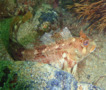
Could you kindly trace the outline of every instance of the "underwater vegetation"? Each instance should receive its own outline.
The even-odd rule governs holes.
[[[99,0],[71,0],[74,2],[84,3],[87,2],[92,2],[101,1]]]
[[[96,29],[100,31],[104,31],[106,28],[106,9],[105,11],[106,5],[105,0],[100,0],[96,2],[91,3],[91,2],[87,0],[88,1],[85,5],[85,1],[84,3],[74,3],[73,5],[69,5],[65,6],[68,7],[66,8],[71,10],[74,11],[77,16],[78,20],[82,19],[89,22],[90,23],[87,29],[91,31],[94,29]],[[85,0],[80,0],[83,1]]]
[[[72,20],[71,14],[65,10],[65,9],[59,8],[60,4],[65,4],[60,1],[64,1],[64,0],[58,1],[60,0],[52,0],[52,5],[42,4],[42,6],[38,5],[38,9],[36,5],[34,7],[32,1],[38,1],[38,3],[41,3],[39,0],[23,0],[25,1],[18,0],[14,0],[21,2],[17,4],[20,6],[16,8],[19,8],[19,12],[17,9],[18,14],[13,15],[14,17],[8,19],[7,17],[2,20],[0,20],[0,38],[1,42],[0,43],[0,55],[0,72],[1,70],[0,79],[0,90],[2,89],[7,90],[7,88],[14,90],[24,89],[27,90],[31,89],[32,90],[41,90],[40,87],[42,87],[46,90],[62,90],[60,89],[67,90],[84,90],[82,89],[89,90],[85,88],[85,84],[87,84],[86,88],[93,89],[97,89],[95,86],[89,85],[86,83],[81,84],[81,85],[76,81],[72,75],[76,75],[77,68],[79,69],[78,73],[80,75],[79,73],[84,73],[84,69],[87,64],[83,62],[83,64],[81,61],[86,59],[90,64],[92,62],[87,58],[94,50],[98,48],[98,44],[95,43],[94,39],[86,36],[86,34],[81,31],[78,35],[74,36],[74,34],[71,34],[72,30],[73,30],[77,33],[77,29],[70,28],[74,24],[74,20]],[[85,0],[77,0],[73,0],[73,6],[70,9],[75,11],[79,10],[77,8],[78,4],[81,8],[80,4],[81,5],[88,6],[88,4],[98,3],[92,1],[94,0],[90,0],[94,3],[88,3],[89,2],[91,1],[88,0],[87,1],[87,4],[85,4]],[[78,20],[83,19],[92,23],[90,25],[94,25],[93,18],[95,22],[98,17],[93,17],[88,19],[87,18],[91,16],[85,16],[89,14],[87,14],[80,11],[82,13],[76,13],[78,17],[76,18],[80,19]],[[6,64],[1,61],[1,57],[7,57],[5,54],[5,50],[11,57],[13,61],[13,63],[10,62],[8,58],[3,58],[7,63]],[[85,79],[87,75],[88,80],[94,76],[87,73],[84,77]],[[2,46],[2,40],[7,48],[2,49],[1,44]],[[97,85],[97,83],[100,79],[93,83],[91,82],[95,80],[90,81],[90,83]],[[91,71],[93,69],[89,70],[93,73],[97,70]],[[64,71],[60,71],[62,70],[56,71],[59,69],[65,70]],[[82,8],[83,11],[86,12],[86,10]],[[65,0],[71,2],[72,0]],[[30,10],[30,7],[32,7],[32,10]],[[93,62],[96,59],[92,59]],[[78,67],[76,67],[76,64],[78,64]],[[92,67],[96,67],[93,64]],[[77,79],[80,79],[79,75]],[[26,10],[22,12],[21,11],[21,10]],[[78,1],[82,2],[78,3]],[[80,30],[79,26],[78,30]],[[6,50],[8,47],[8,51]],[[7,59],[9,62],[6,61]],[[99,73],[102,75],[104,74]],[[23,8],[20,7],[23,6]],[[104,17],[103,20],[105,20]],[[37,66],[35,67],[32,66]],[[65,72],[70,72],[68,73]]]
[[[24,15],[23,16],[16,16],[13,19],[10,25],[10,38],[12,38],[13,37],[15,39],[17,38],[17,33],[20,26],[23,23],[27,22],[29,20],[32,18],[33,15],[32,14],[30,11],[28,12]],[[13,34],[14,33],[14,35]],[[14,36],[14,37],[13,37]]]
[[[0,39],[2,40],[5,47],[8,48],[9,42],[8,40],[10,39],[8,39],[10,35],[9,36],[9,32],[10,24],[12,20],[12,18],[7,18],[9,19],[0,20]]]
[[[14,9],[15,5],[14,0],[8,1],[10,0],[0,0],[0,18],[3,19],[1,18],[6,18],[10,17],[14,15],[13,12],[14,14],[15,7]]]
[[[31,19],[33,15],[32,14],[30,11],[28,12],[23,16],[22,21],[24,23],[30,19]]]
[[[17,79],[17,74],[16,73],[11,71],[10,67],[8,67],[8,63],[10,62],[6,61],[8,62],[1,61],[3,62],[0,62],[0,73],[1,71],[0,78],[0,90],[4,90],[11,89],[15,86]],[[4,64],[2,63],[4,62]]]
[[[0,17],[4,17],[8,16],[8,12],[7,14],[8,10],[7,11],[8,2],[7,1],[9,0],[3,0],[1,1],[0,2]]]

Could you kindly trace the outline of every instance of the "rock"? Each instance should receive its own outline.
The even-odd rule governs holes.
[[[36,39],[37,32],[33,29],[34,27],[32,23],[27,22],[25,23],[20,25],[20,26],[17,33],[17,39],[20,44],[24,46],[25,46],[30,43],[33,42],[35,42],[35,37]]]
[[[35,26],[34,29],[37,30],[39,26],[41,29],[42,25],[42,24],[46,23],[44,22],[53,23],[55,21],[58,16],[58,15],[49,4],[42,4],[42,6],[37,10],[35,15],[33,19],[33,22]],[[45,28],[44,30],[46,31]]]
[[[85,83],[78,83],[74,77],[70,74],[64,71],[60,70],[59,70],[56,68],[51,67],[50,65],[38,63],[36,62],[19,61],[16,62],[0,61],[0,72],[1,72],[0,80],[2,80],[1,78],[5,78],[4,77],[6,73],[5,70],[8,70],[8,74],[7,72],[8,77],[4,80],[6,81],[2,81],[3,83],[2,87],[0,83],[0,88],[3,89],[26,89],[43,90],[50,90],[54,89],[59,90],[82,90],[86,88],[86,90],[96,89],[99,90],[104,90],[91,84]],[[4,74],[2,74],[3,72]]]

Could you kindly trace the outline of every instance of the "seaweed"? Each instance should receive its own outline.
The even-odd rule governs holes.
[[[15,40],[17,35],[16,33],[18,32],[19,25],[19,22],[21,22],[21,20],[20,16],[15,16],[12,21],[10,25],[10,37],[8,37],[12,39],[14,34],[15,38],[14,36]]]
[[[12,21],[10,27],[11,28],[16,24],[18,24],[21,19],[19,16],[15,16]]]
[[[1,71],[0,78],[0,90],[10,90],[14,88],[17,82],[17,77],[18,77],[17,73],[16,73],[12,71],[11,70],[8,65],[9,64],[11,63],[6,61],[6,62],[1,61],[0,63],[1,65],[0,66],[0,73]],[[3,63],[1,63],[1,62],[2,62]],[[3,64],[3,65],[2,66],[2,64]]]
[[[105,14],[106,16],[106,9],[105,11],[106,5],[106,4],[104,0],[99,0],[99,1],[91,3],[92,2],[86,3],[88,4],[83,3],[83,4],[78,3],[74,3],[74,5],[69,5],[65,6],[68,7],[66,8],[72,10],[76,13],[78,20],[82,19],[89,22],[90,23],[88,27],[87,28],[89,31],[90,29],[90,33],[93,29],[96,29],[102,32],[103,31],[106,29],[106,19]]]
[[[20,26],[20,25],[26,22],[31,19],[33,15],[32,14],[30,11],[25,14],[26,15],[20,16],[15,16],[12,21],[10,25],[10,38],[16,38],[15,39],[16,41],[17,35],[18,30]],[[14,36],[15,36],[16,37],[14,37]]]
[[[12,17],[14,14],[14,13],[15,7],[14,9],[15,5],[14,0],[11,0],[11,2],[8,0],[0,0],[0,19]]]
[[[1,1],[0,2],[0,18],[5,17],[9,16],[8,15],[7,8],[8,4],[8,0],[3,0]]]
[[[32,14],[30,11],[26,13],[22,18],[22,22],[24,23],[30,19],[31,19],[33,15]]]

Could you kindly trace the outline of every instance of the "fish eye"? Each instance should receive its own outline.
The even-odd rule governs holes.
[[[89,41],[90,40],[87,40],[83,42],[83,45],[86,45],[84,46],[88,45]]]

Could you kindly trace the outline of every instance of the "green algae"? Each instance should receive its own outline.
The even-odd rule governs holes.
[[[0,20],[0,37],[2,40],[6,48],[8,48],[9,42],[9,34],[10,24],[13,18],[6,18],[8,19],[4,19]]]
[[[13,80],[15,73],[14,71],[13,73],[9,67],[9,65],[12,65],[13,63],[14,62],[6,61],[0,61],[0,90],[7,90],[12,87],[13,87],[14,84],[10,84],[10,82]]]

